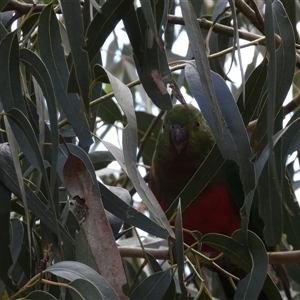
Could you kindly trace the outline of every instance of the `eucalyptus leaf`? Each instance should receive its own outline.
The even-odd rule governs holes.
[[[107,299],[119,299],[116,293],[106,280],[98,273],[91,268],[79,262],[69,261],[62,261],[51,266],[43,272],[49,272],[55,275],[70,281],[73,281],[77,279],[81,279],[85,280],[96,287]]]
[[[187,299],[187,293],[186,288],[184,282],[184,249],[183,234],[182,219],[181,206],[181,202],[179,199],[177,210],[177,214],[175,220],[175,236],[176,240],[175,244],[176,250],[176,259],[178,267],[178,276],[182,299]]]
[[[164,271],[156,272],[148,277],[141,283],[137,287],[133,292],[131,295],[129,299],[132,300],[138,300],[145,299],[143,300],[161,299],[167,290],[168,287],[171,281],[171,279],[170,270],[166,270]]]
[[[78,85],[80,94],[85,105],[86,111],[89,112],[89,70],[88,57],[87,53],[84,49],[86,45],[84,38],[84,33],[82,16],[80,3],[75,0],[69,1],[61,0],[60,3],[62,10],[67,31],[68,39],[70,45],[73,62],[73,66],[75,71],[77,83]],[[77,90],[68,89],[72,92],[77,92]]]
[[[8,275],[8,271],[13,262],[11,253],[9,229],[10,225],[10,203],[11,193],[4,184],[0,181],[1,206],[0,215],[0,225],[1,229],[0,234],[0,240],[2,241],[2,245],[0,248],[0,263],[1,267],[0,270],[0,275],[1,281],[3,281],[7,287],[15,292],[16,288],[11,279]],[[1,146],[1,155],[3,155],[3,143]]]
[[[86,148],[92,144],[92,141],[86,117],[84,113],[83,104],[76,94],[67,94],[67,86],[69,77],[69,73],[61,44],[61,38],[57,19],[53,9],[52,4],[49,4],[42,12],[39,21],[38,43],[39,45],[41,57],[51,77],[56,98],[59,102],[63,110],[79,139],[83,147]]]
[[[250,161],[251,151],[249,141],[242,119],[232,95],[225,82],[218,74],[211,72],[211,76],[217,99],[222,115],[222,128],[223,136],[220,138],[215,122],[212,109],[207,99],[203,90],[203,84],[200,79],[195,64],[189,63],[186,67],[186,77],[193,94],[198,103],[198,104],[214,135],[219,148],[224,158],[236,161],[240,169],[240,174],[244,189],[245,196],[254,188],[255,181],[254,170],[254,166]]]

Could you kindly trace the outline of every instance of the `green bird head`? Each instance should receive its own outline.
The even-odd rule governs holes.
[[[215,142],[213,135],[208,125],[201,112],[197,108],[190,104],[184,105],[179,104],[174,106],[171,110],[167,112],[164,118],[162,128],[158,138],[157,144],[154,156],[154,158],[161,159],[173,160],[191,158],[195,158],[198,160],[202,160],[205,158]]]

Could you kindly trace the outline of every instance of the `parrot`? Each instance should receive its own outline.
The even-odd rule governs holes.
[[[190,180],[207,156],[215,144],[215,140],[211,130],[200,110],[191,104],[176,104],[171,110],[167,111],[164,117],[162,126],[158,136],[150,170],[149,186],[164,211],[166,211]],[[238,166],[232,161],[226,160],[221,168],[203,190],[182,213],[182,227],[191,231],[195,230],[199,232],[203,235],[210,233],[217,233],[231,236],[233,232],[241,228],[241,220],[240,209],[244,201],[243,185],[240,179]],[[234,292],[228,291],[228,283],[224,282],[224,277],[219,273],[219,277],[224,289],[224,291],[228,299],[232,299]],[[191,246],[196,241],[193,235],[184,232],[184,242]],[[258,213],[258,209],[253,219],[256,226],[257,227],[263,228],[262,220],[257,217]],[[201,251],[206,252],[218,252],[207,245],[202,245]],[[258,229],[257,234],[262,238],[262,230]],[[265,295],[262,291],[260,299],[266,299]],[[291,299],[290,295],[286,298]]]
[[[199,110],[191,104],[178,104],[165,114],[161,131],[160,131],[153,156],[149,184],[150,188],[156,197],[163,210],[166,211],[198,169],[214,145],[215,140],[208,124]],[[203,235],[210,233],[218,233],[230,236],[235,231],[241,227],[241,220],[239,209],[233,200],[229,190],[227,187],[225,170],[221,169],[211,182],[209,183],[201,193],[182,213],[182,222],[183,228],[200,231]],[[191,234],[185,234],[184,239],[187,244],[191,245],[195,240]],[[210,247],[203,245],[202,251],[212,250]]]

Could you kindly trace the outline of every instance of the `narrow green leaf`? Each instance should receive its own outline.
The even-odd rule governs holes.
[[[182,218],[181,203],[180,198],[178,202],[177,212],[175,220],[175,236],[176,240],[175,244],[176,248],[176,257],[178,269],[178,276],[182,299],[185,300],[187,299],[187,293],[186,288],[184,282],[184,244],[183,235]]]
[[[241,299],[257,299],[261,291],[265,281],[267,275],[268,267],[268,257],[263,243],[254,233],[250,232],[248,234],[248,241],[249,249],[251,254],[252,266],[251,272],[244,278],[238,283],[237,288],[234,299],[238,300]]]
[[[249,253],[245,247],[241,243],[241,239],[244,240],[243,234],[241,231],[237,231],[230,237],[220,234],[208,234],[202,237],[201,242],[205,243],[222,252],[231,259],[235,262],[243,269],[247,272],[251,272],[252,264],[251,257]],[[279,291],[272,279],[268,274],[264,283],[263,289],[270,299],[282,299]],[[253,246],[255,247],[255,243]]]
[[[48,293],[44,291],[38,290],[30,293],[23,299],[34,300],[58,300],[54,296],[49,293]]]
[[[76,242],[75,247],[76,257],[76,261],[77,261],[86,265],[98,272],[97,263],[96,265],[95,259],[89,246],[84,230],[80,230],[75,236],[75,240]]]
[[[164,228],[161,227],[154,222],[143,214],[139,212],[135,209],[127,204],[116,195],[103,185],[104,184],[99,183],[100,190],[104,207],[107,210],[130,225],[135,226],[155,236],[160,237],[166,239],[168,235]]]
[[[137,286],[137,287],[133,292],[129,299],[132,300],[146,300],[161,299],[167,290],[171,281],[172,278],[170,274],[170,270],[164,270],[166,271],[157,272],[149,276]]]
[[[139,173],[137,171],[136,179],[135,177],[134,181],[136,185],[135,188],[146,204],[148,209],[151,211],[157,223],[168,231],[169,235],[174,236],[174,234],[165,215],[155,197]],[[102,141],[105,147],[110,151],[127,175],[130,176],[125,163],[125,159],[122,151],[114,145],[106,141]],[[130,177],[131,181],[133,179]]]
[[[294,72],[295,59],[294,38],[293,30],[282,4],[278,1],[268,1],[266,7],[266,21],[268,30],[266,32],[267,44],[267,48],[269,52],[268,77],[268,104],[267,111],[268,123],[264,130],[267,134],[269,153],[270,153],[268,170],[264,174],[267,172],[269,180],[267,182],[265,176],[262,176],[259,183],[261,191],[269,191],[268,196],[261,192],[260,211],[265,223],[264,233],[266,245],[274,245],[280,242],[282,233],[282,195],[284,170],[284,166],[280,159],[282,157],[280,144],[276,147],[274,152],[272,152],[273,146],[273,131],[278,129],[274,127],[274,120],[276,115],[277,124],[279,122],[277,127],[281,128],[282,117],[279,114],[283,102],[286,96],[291,84]],[[282,43],[275,53],[274,35],[274,31],[279,31]],[[255,132],[263,132],[260,125]],[[257,135],[261,133],[254,135],[253,139],[257,139]]]
[[[95,151],[88,154],[88,155],[92,163],[95,170],[99,170],[104,168],[108,166],[111,162],[115,160],[112,154],[108,151]]]
[[[239,35],[238,30],[238,21],[236,12],[236,8],[235,1],[233,0],[228,0],[231,10],[232,17],[233,31],[233,43],[234,49],[232,53],[232,59],[231,64],[233,64],[234,59],[235,49],[236,47],[238,59],[242,83],[241,88],[242,86],[243,102],[244,104],[245,102],[245,96],[246,98],[245,91],[245,79],[243,67],[243,62],[241,54],[240,43]]]
[[[9,111],[7,115],[12,122],[19,127],[19,128],[23,133],[23,134],[28,140],[31,146],[35,156],[37,164],[35,166],[42,174],[45,181],[47,195],[49,203],[53,202],[51,191],[50,193],[50,188],[48,184],[48,176],[45,168],[45,164],[41,153],[39,147],[34,131],[29,121],[26,117],[20,110],[14,108]],[[22,150],[24,146],[23,144],[19,144],[19,145]],[[24,153],[26,153],[26,150],[24,150],[23,149]],[[53,209],[54,208],[54,204],[52,208]],[[27,158],[30,159],[30,157]]]
[[[98,273],[94,270],[86,265],[79,262],[73,261],[62,261],[51,266],[43,272],[49,272],[55,275],[70,281],[73,281],[77,279],[82,279],[96,286],[97,289],[108,299],[119,299],[116,293],[106,280]]]
[[[156,19],[157,15],[156,14],[156,7],[155,3],[149,0],[141,0],[141,7],[142,7],[145,18],[146,21],[151,31],[154,38],[159,45],[160,43],[160,39],[156,25],[157,20]]]
[[[92,140],[88,124],[85,113],[84,114],[83,104],[76,94],[67,94],[67,86],[69,77],[69,73],[61,44],[62,43],[59,30],[58,22],[55,14],[53,10],[52,4],[49,4],[42,12],[40,16],[39,22],[38,41],[41,57],[51,77],[56,98],[59,102],[64,112],[80,141],[81,145],[85,148],[89,147],[92,143]]]
[[[283,221],[284,231],[287,236],[288,243],[292,246],[294,250],[300,250],[300,234],[298,228],[300,228],[300,211],[299,204],[294,195],[291,188],[291,184],[289,178],[285,175],[284,182],[284,196],[285,204],[283,208],[283,215],[284,223]]]
[[[83,299],[81,300],[96,299],[103,300],[107,299],[97,287],[91,282],[84,279],[79,278],[69,283],[69,286],[72,286],[76,291],[76,292],[72,289],[70,289],[70,294],[72,295],[72,299]]]
[[[218,33],[212,32],[211,31],[209,39],[209,46],[210,54],[216,53],[230,47],[231,37]],[[211,18],[214,24],[218,24],[229,25],[232,19],[226,16],[226,12],[228,8],[227,5],[228,3],[225,1],[217,1],[214,7],[212,18]],[[225,79],[230,80],[225,73],[224,68],[225,56],[222,56],[209,60],[211,70],[217,73]],[[233,56],[234,50],[231,55],[233,61]]]
[[[282,196],[281,191],[278,186],[278,182],[275,178],[270,166],[270,164],[266,164],[261,174],[258,185],[259,205],[260,216],[264,221],[265,225],[263,230],[264,240],[267,246],[276,246],[281,242],[283,230],[282,202]]]
[[[243,119],[243,120],[246,127],[252,119],[255,112],[261,96],[264,91],[264,85],[266,81],[267,75],[267,59],[264,59],[259,66],[256,67],[247,80],[245,86],[245,93],[246,97],[245,99],[245,103],[243,103],[243,94],[241,93],[238,99],[237,103],[238,107]]]
[[[210,246],[222,252],[235,262],[247,272],[251,271],[251,260],[249,254],[240,242],[235,239],[232,238],[221,234],[217,234],[213,233],[215,234],[207,234],[202,237],[201,242]]]
[[[193,8],[190,2],[191,1],[181,0],[180,4],[182,11],[183,18],[185,22],[187,34],[188,35],[190,44],[196,64],[196,69],[202,84],[202,88],[208,104],[212,112],[212,117],[214,121],[216,131],[215,133],[220,141],[223,137],[221,113],[215,92],[211,75],[210,68],[206,53],[205,43],[203,38],[201,32],[199,25],[197,21],[197,17]]]
[[[155,197],[136,168],[135,163],[137,159],[136,157],[137,141],[137,132],[136,117],[134,108],[132,95],[128,87],[106,70],[105,70],[108,76],[117,100],[126,116],[128,124],[123,131],[123,139],[122,137],[123,150],[126,154],[124,157],[122,152],[117,147],[113,147],[109,142],[104,144],[122,165],[124,160],[126,166],[124,170],[128,175],[137,191],[153,215],[158,224],[164,227],[172,237],[174,235],[167,219],[161,207],[158,203]],[[119,160],[115,155],[116,154],[121,159]]]
[[[0,98],[3,104],[4,110],[7,111],[12,108],[16,107],[20,110],[26,115],[26,111],[25,104],[23,96],[21,89],[21,84],[19,70],[19,53],[18,38],[15,32],[11,32],[0,43],[0,70],[1,68],[0,77],[1,86],[0,93]]]
[[[25,19],[23,23],[22,23],[20,28],[24,36],[28,35],[33,29],[34,31],[34,27],[36,28],[40,14],[38,13],[34,13],[32,14]]]
[[[165,300],[176,299],[176,286],[174,280],[175,279],[172,279],[168,288],[166,292],[162,298],[160,299]]]
[[[276,112],[281,109],[282,104],[286,97],[291,85],[294,75],[295,66],[296,60],[295,41],[293,27],[283,6],[280,1],[277,0],[272,3],[274,14],[274,18],[276,22],[276,30],[278,30],[282,41],[282,44],[276,52],[277,75],[276,82],[277,89],[276,90]]]
[[[87,31],[86,38],[87,42],[86,51],[88,52],[90,63],[99,51],[101,47],[120,20],[125,16],[128,10],[133,4],[133,0],[127,1],[123,1],[107,0],[101,7],[101,13],[97,13],[90,24]]]
[[[166,54],[161,47],[156,41],[149,31],[149,29],[146,24],[145,18],[141,8],[135,10],[132,6],[129,12],[123,19],[124,25],[132,46],[133,48],[133,55],[138,74],[144,88],[148,95],[156,106],[163,110],[167,110],[172,108],[172,105],[169,93],[166,87],[167,82],[176,87],[176,83],[173,79],[168,64]]]
[[[156,4],[156,25],[158,29],[158,34],[162,41],[163,34],[164,35],[166,32],[166,28],[168,21],[168,14],[169,14],[171,10],[173,5],[172,1],[168,0],[164,0],[166,1],[157,1]],[[164,40],[166,44],[166,40],[164,38]]]
[[[222,123],[221,123],[223,135],[220,139],[213,115],[213,113],[203,90],[203,85],[200,79],[195,65],[189,62],[186,66],[186,77],[193,94],[199,105],[203,114],[209,125],[214,135],[219,148],[224,158],[227,159],[234,160],[238,165],[240,169],[240,176],[243,184],[245,196],[255,187],[254,165],[250,162],[251,150],[247,133],[244,126],[243,121],[237,107],[233,97],[225,82],[218,74],[211,72],[211,76],[213,83],[218,103],[222,113]]]
[[[267,132],[268,144],[270,152],[270,157],[269,161],[271,174],[270,175],[278,180],[275,167],[275,162],[272,158],[271,152],[273,147],[274,120],[275,108],[275,104],[274,100],[276,96],[276,92],[277,86],[273,84],[276,80],[277,66],[275,48],[275,42],[273,18],[273,13],[272,0],[266,0],[265,3],[266,3],[265,22],[266,45],[268,52],[269,59],[268,68],[267,87],[268,85],[267,120],[267,126],[268,130]],[[279,190],[275,187],[276,192]]]
[[[61,234],[64,239],[68,240],[71,244],[75,244],[73,239],[62,225],[58,221],[58,230],[57,227],[57,222],[55,222],[55,218],[52,213],[47,207],[37,196],[26,184],[25,186],[25,191],[29,208],[36,217],[41,219],[42,222],[50,229],[57,234]],[[18,183],[17,176],[14,169],[12,165],[8,164],[2,156],[0,156],[0,181],[4,183],[7,188],[20,199],[22,199],[20,189]]]
[[[56,99],[52,82],[51,78],[45,66],[41,60],[36,54],[25,48],[20,50],[20,60],[33,75],[36,79],[40,86],[43,92],[43,96],[44,96],[47,102],[47,106],[49,114],[50,123],[51,129],[51,155],[52,155],[50,163],[52,167],[50,172],[50,183],[51,191],[53,194],[56,177],[56,171],[58,147],[59,142],[58,133],[57,114],[56,103]]]
[[[10,289],[15,292],[16,288],[11,279],[8,275],[8,271],[13,262],[11,254],[10,245],[10,236],[9,232],[10,228],[10,218],[11,208],[10,210],[11,193],[4,184],[0,181],[1,208],[0,213],[0,227],[1,229],[0,234],[0,238],[2,246],[0,248],[0,266],[1,264],[0,273],[0,278],[3,283]],[[9,153],[6,149],[7,145],[1,143],[0,148],[0,152],[3,156]]]
[[[119,108],[116,104],[112,99],[109,99],[99,104],[98,109],[97,116],[101,118],[102,121],[108,124],[113,124],[117,121],[122,121],[123,119],[123,117]]]
[[[282,130],[275,134],[274,139],[274,147],[283,137],[283,139],[287,138],[285,143],[283,143],[284,147],[282,152],[283,158],[282,156],[282,161],[286,161],[288,154],[292,153],[295,146],[295,141],[299,140],[300,136],[299,125],[300,117],[288,125]],[[269,157],[269,148],[267,144],[261,153],[261,154],[255,165],[256,183],[256,186],[259,178],[260,178],[267,161]],[[246,200],[245,206],[247,210],[249,215],[252,204],[254,195],[254,191],[249,193]],[[294,133],[296,132],[298,133],[295,136]]]
[[[157,259],[153,256],[150,254],[146,252],[145,254],[146,254],[147,259],[148,263],[151,268],[153,273],[154,273],[158,272],[163,271],[161,266]]]
[[[81,96],[85,105],[86,111],[89,112],[89,64],[87,52],[83,50],[86,46],[86,43],[84,39],[84,33],[82,15],[80,2],[76,0],[60,0],[60,4],[62,9],[63,15],[68,37],[68,40],[70,45],[73,62],[73,66],[75,71],[77,82]],[[75,90],[70,90],[70,92],[78,92]]]
[[[24,219],[26,223],[27,234],[28,238],[28,243],[30,250],[32,246],[32,238],[30,224],[30,219],[27,200],[25,191],[25,187],[23,179],[22,171],[18,154],[18,147],[17,142],[14,136],[11,128],[6,116],[4,116],[4,121],[8,140],[10,148],[11,153],[11,157],[13,161],[15,171],[17,176],[18,184],[19,185],[25,212]],[[30,253],[30,262],[32,261],[31,252]]]
[[[14,218],[13,217],[10,221],[11,229],[12,232],[11,237],[11,247],[13,263],[17,263],[17,261],[21,252],[24,238],[24,228],[20,219]]]
[[[268,22],[273,24],[275,28],[275,32],[280,34],[281,42],[280,46],[273,55],[275,57],[271,67],[270,62],[268,67],[271,74],[270,85],[271,90],[275,87],[274,97],[269,101],[274,102],[274,117],[278,115],[281,123],[281,108],[283,103],[290,88],[293,79],[294,73],[296,55],[295,50],[295,43],[293,29],[284,9],[280,1],[273,1],[272,6],[273,15],[274,21],[268,16]],[[263,142],[263,138],[273,127],[269,128],[267,123],[268,105],[265,105],[260,115],[254,132],[251,137],[251,144],[256,146]],[[276,80],[271,81],[275,71],[276,67]],[[268,32],[273,40],[274,31]],[[259,147],[262,148],[266,145],[264,143]],[[274,122],[273,117],[272,122]]]
[[[293,27],[294,36],[295,36],[296,43],[299,43],[299,38],[297,32],[297,28],[298,18],[297,13],[298,15],[297,5],[297,1],[283,0],[280,2],[282,3],[285,10]]]

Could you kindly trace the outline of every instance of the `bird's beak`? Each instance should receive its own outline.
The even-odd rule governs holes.
[[[170,126],[171,132],[171,140],[178,154],[180,154],[182,150],[186,147],[187,139],[187,133],[185,129],[185,128],[180,125],[172,125]]]

